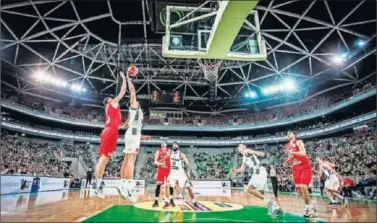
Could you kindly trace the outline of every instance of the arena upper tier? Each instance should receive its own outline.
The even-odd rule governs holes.
[[[243,124],[233,124],[218,126],[203,125],[203,126],[188,125],[182,126],[178,124],[161,125],[157,124],[147,124],[144,129],[146,133],[152,136],[152,139],[142,143],[145,145],[153,145],[158,144],[162,138],[171,142],[178,139],[183,145],[188,145],[203,146],[207,145],[224,146],[233,146],[239,143],[259,144],[281,142],[286,140],[285,132],[289,129],[294,129],[299,132],[299,137],[307,139],[323,136],[339,132],[349,131],[356,127],[373,122],[376,118],[376,114],[373,108],[374,104],[373,97],[376,93],[376,88],[363,88],[362,91],[355,91],[351,97],[345,98],[337,96],[338,100],[334,103],[326,108],[320,109],[316,111],[306,112],[294,117],[280,119],[278,118],[266,122]],[[7,109],[3,114],[2,127],[13,131],[56,139],[67,139],[75,141],[97,143],[99,142],[99,136],[102,125],[98,123],[90,123],[70,120],[63,118],[57,114],[47,114],[38,108],[16,103],[19,99],[13,95],[9,100],[2,100],[2,105]],[[117,143],[124,144],[123,140],[121,136]],[[291,108],[288,104],[283,110]],[[235,130],[231,132],[226,131],[230,129]],[[230,121],[235,116],[230,116]],[[218,131],[212,131],[215,127]],[[158,130],[167,130],[162,132]],[[199,133],[191,132],[193,130]],[[306,105],[302,106],[306,109]]]
[[[206,116],[198,114],[191,114],[185,115],[179,118],[166,118],[156,119],[150,118],[150,114],[145,116],[145,123],[144,130],[173,131],[177,130],[182,131],[228,131],[247,130],[270,127],[276,127],[312,119],[333,113],[358,102],[376,95],[376,88],[369,84],[360,89],[356,89],[351,93],[340,92],[321,97],[316,97],[312,99],[301,102],[303,103],[290,104],[257,112],[253,111],[233,112],[229,114],[225,112],[214,116]],[[103,108],[82,107],[78,109],[73,106],[69,107],[64,107],[59,103],[55,103],[48,100],[43,100],[39,97],[27,96],[24,97],[2,92],[2,97],[1,104],[4,108],[38,118],[72,125],[99,128],[103,128]],[[123,110],[123,117],[127,117],[127,110]]]

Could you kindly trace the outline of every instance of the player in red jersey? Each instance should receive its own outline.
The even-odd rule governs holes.
[[[165,203],[164,208],[168,207],[170,204],[172,207],[176,207],[175,206],[173,199],[173,188],[170,188],[167,184],[167,179],[170,173],[171,169],[171,162],[169,154],[169,151],[167,147],[167,142],[162,140],[161,144],[161,148],[156,152],[155,157],[155,164],[158,166],[156,180],[157,180],[157,184],[155,194],[155,202],[153,203],[153,207],[159,207],[158,200],[160,194],[161,186],[164,185],[165,191]],[[170,194],[169,199],[168,198],[168,194]],[[169,201],[170,198],[170,203]]]
[[[100,158],[96,166],[95,173],[96,181],[92,184],[92,188],[98,196],[103,197],[103,188],[104,184],[102,180],[105,168],[108,162],[116,148],[119,135],[118,129],[121,122],[121,114],[120,109],[119,102],[123,97],[126,92],[127,84],[125,76],[123,71],[120,71],[120,74],[123,80],[121,89],[118,95],[114,98],[108,97],[104,99],[105,113],[105,121],[106,119],[105,127],[102,132],[100,137],[100,141],[99,154]]]
[[[286,146],[286,151],[289,155],[288,159],[285,161],[284,165],[292,163],[293,180],[297,190],[301,195],[304,201],[305,205],[304,217],[311,217],[315,213],[315,209],[311,203],[310,193],[309,195],[308,186],[310,185],[312,177],[312,169],[311,164],[305,150],[304,144],[302,140],[296,140],[297,134],[293,131],[289,131],[287,132],[289,142]]]

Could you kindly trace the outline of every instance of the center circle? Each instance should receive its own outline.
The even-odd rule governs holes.
[[[137,208],[154,211],[173,212],[222,212],[239,210],[243,208],[243,206],[238,204],[229,203],[221,202],[201,201],[197,201],[195,205],[191,202],[187,201],[176,201],[176,206],[174,207],[163,208],[163,204],[161,204],[157,207],[152,207],[153,203],[153,201],[149,201],[147,202],[143,202],[133,205]]]

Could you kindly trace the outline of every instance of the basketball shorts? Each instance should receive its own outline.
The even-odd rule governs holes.
[[[328,180],[326,180],[325,184],[325,188],[329,190],[338,192],[340,188],[341,184],[340,186],[340,181],[338,177],[334,174],[331,174]],[[326,183],[327,181],[327,185]]]
[[[262,166],[259,170],[259,174],[258,171],[254,170],[254,172],[251,177],[248,183],[248,186],[252,185],[256,190],[261,191],[266,191],[267,189],[267,172],[265,168],[263,167]]]
[[[293,167],[293,181],[295,185],[299,185],[302,184],[308,186],[310,185],[312,178],[312,169],[310,165],[296,165],[294,166]]]
[[[127,129],[124,140],[125,140],[125,147],[123,151],[126,154],[136,154],[139,152],[140,146],[141,137],[141,133],[137,133],[136,135],[133,135],[131,129],[129,132]]]
[[[171,171],[169,177],[168,176],[168,181],[171,187],[174,187],[178,182],[178,184],[180,188],[184,188],[186,185],[188,181],[188,179],[185,173],[183,172],[179,172]]]
[[[100,139],[99,156],[105,155],[107,158],[111,158],[111,157],[114,152],[116,148],[119,135],[118,129],[116,128],[110,128],[108,127],[104,129],[101,134]]]
[[[158,184],[161,184],[168,180],[168,178],[170,174],[170,168],[158,168],[156,176],[156,180]]]

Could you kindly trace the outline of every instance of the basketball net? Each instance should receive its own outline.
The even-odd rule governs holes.
[[[204,77],[207,81],[212,82],[216,81],[218,78],[218,74],[219,68],[223,60],[198,58],[198,60],[197,60],[199,65],[202,69],[204,73]]]

